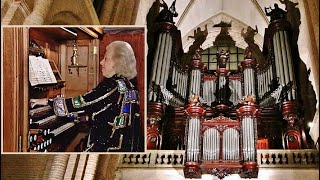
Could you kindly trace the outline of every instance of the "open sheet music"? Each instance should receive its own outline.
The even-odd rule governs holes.
[[[39,57],[33,56],[29,56],[29,80],[32,86],[44,84],[52,84],[57,83],[57,81],[55,77],[51,67],[48,59],[45,59],[40,56]]]

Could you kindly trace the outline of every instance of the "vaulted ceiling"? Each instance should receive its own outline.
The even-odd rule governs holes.
[[[212,43],[217,35],[220,31],[220,28],[213,28],[213,24],[217,24],[221,21],[229,22],[232,21],[232,28],[229,30],[230,34],[236,42],[236,46],[243,48],[248,47],[241,36],[242,28],[245,32],[248,25],[255,29],[256,25],[258,29],[258,33],[255,37],[256,43],[262,48],[264,32],[269,23],[269,17],[266,17],[264,11],[264,7],[274,6],[272,5],[277,2],[280,8],[285,9],[285,5],[276,0],[271,0],[267,1],[261,0],[206,0],[176,0],[176,10],[179,15],[174,20],[179,30],[181,30],[183,48],[185,52],[194,41],[187,36],[192,36],[194,31],[198,27],[204,28],[206,24],[209,32],[207,39],[202,46],[203,49],[212,46]],[[150,7],[153,2],[141,2],[140,6]],[[141,21],[141,17],[137,19],[137,24],[145,24],[145,21]],[[165,0],[169,7],[172,4],[173,0]],[[147,12],[143,12],[138,12],[138,16]]]

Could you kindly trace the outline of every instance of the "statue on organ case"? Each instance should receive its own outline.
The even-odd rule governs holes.
[[[173,17],[177,17],[178,15],[177,11],[176,13],[175,4],[176,0],[174,1],[173,2],[169,9],[168,6],[165,2],[165,1],[162,0],[163,3],[160,3],[160,7],[163,7],[163,9],[161,10],[157,19],[158,22],[167,22],[174,23],[173,21]]]
[[[230,55],[229,56],[229,51],[224,52],[223,48],[220,53],[218,51],[216,54],[218,61],[219,68],[226,68],[226,64],[228,63]]]
[[[284,19],[286,18],[286,14],[287,12],[280,8],[279,8],[277,3],[274,4],[274,9],[270,8],[272,7],[266,8],[265,6],[265,11],[266,15],[271,17],[270,23],[271,22],[272,22],[276,20],[283,19]],[[272,10],[268,12],[268,9]]]

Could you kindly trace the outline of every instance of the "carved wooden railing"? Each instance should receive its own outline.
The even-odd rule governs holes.
[[[289,150],[272,149],[268,150],[257,150],[257,161],[259,168],[315,168],[319,168],[319,150],[311,149],[293,150]],[[148,150],[146,154],[126,154],[121,156],[119,163],[119,168],[128,168],[133,167],[146,168],[150,167],[157,168],[166,168],[170,167],[179,168],[183,168],[185,156],[185,150]]]

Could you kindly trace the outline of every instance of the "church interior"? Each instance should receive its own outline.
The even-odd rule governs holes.
[[[45,1],[42,8],[33,1],[2,1],[2,8],[8,7],[2,18],[2,24],[86,24],[127,24],[146,25],[146,88],[144,88],[146,105],[146,153],[134,154],[36,154],[9,154],[1,155],[2,163],[1,170],[3,179],[18,178],[23,175],[31,179],[132,179],[140,175],[139,179],[240,179],[244,178],[261,179],[319,179],[319,151],[319,33],[319,2],[303,0],[244,1],[240,4],[234,0],[195,1],[191,0],[185,2],[173,0],[137,1],[129,1],[123,9],[131,8],[127,11],[116,9],[122,3],[114,1],[86,1],[81,6],[86,6],[84,10],[90,10],[91,14],[86,17],[77,16],[78,11],[71,8],[70,21],[60,17],[58,11],[64,9],[54,1]],[[26,135],[28,120],[28,108],[19,102],[27,102],[27,97],[18,94],[40,95],[20,86],[29,80],[24,78],[26,60],[20,61],[28,52],[18,50],[28,48],[28,40],[40,36],[33,33],[33,28],[20,28],[3,29],[5,37],[4,42],[21,42],[10,49],[10,54],[14,54],[13,62],[4,61],[5,73],[3,88],[3,98],[14,98],[13,104],[3,101],[6,117],[14,117],[12,121],[6,121],[4,117],[2,122],[13,122],[4,129],[2,152],[15,152],[27,149],[28,143],[21,141],[18,132]],[[59,49],[65,52],[58,55],[50,43],[40,44],[56,63],[62,77],[74,80],[79,74],[88,76],[87,88],[95,85],[101,77],[96,77],[88,72],[98,66],[88,64],[87,74],[80,69],[60,69],[63,65],[59,60],[63,56],[70,56],[76,41],[80,48],[86,40],[68,40]],[[104,41],[91,38],[88,50]],[[54,88],[57,93],[73,93],[73,90]],[[88,55],[98,61],[99,57],[93,49]],[[22,16],[12,16],[20,11],[26,14]],[[29,173],[31,167],[37,167],[35,173]],[[74,148],[74,143],[65,148]],[[75,139],[81,139],[83,135],[79,135]],[[88,90],[78,87],[79,91]],[[13,167],[11,161],[18,166]],[[92,32],[98,32],[93,27]],[[68,7],[72,7],[72,0]],[[16,89],[12,93],[9,89]],[[40,32],[46,34],[51,32]]]

